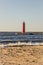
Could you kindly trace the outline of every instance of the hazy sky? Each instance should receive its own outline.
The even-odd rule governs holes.
[[[0,31],[22,31],[22,22],[25,21],[26,25],[26,31],[29,31],[27,32],[32,31],[43,31],[43,0],[0,0]]]

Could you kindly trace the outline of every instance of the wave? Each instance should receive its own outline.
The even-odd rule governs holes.
[[[27,42],[29,43],[23,42],[17,42],[19,43],[14,43],[2,44],[0,42],[0,48],[7,47],[11,46],[9,47],[14,46],[22,46],[22,45],[26,46],[27,44],[27,46],[30,45],[43,45],[43,41],[42,43],[38,42],[39,43],[35,43]]]

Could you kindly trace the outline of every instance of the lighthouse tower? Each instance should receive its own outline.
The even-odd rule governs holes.
[[[22,26],[23,24],[22,31],[23,35],[25,32],[25,22],[23,22],[23,23]]]

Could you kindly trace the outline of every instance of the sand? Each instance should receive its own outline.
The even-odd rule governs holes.
[[[9,47],[0,48],[0,65],[43,65],[43,46],[28,46],[30,45],[26,46],[22,45],[24,46],[21,46]]]

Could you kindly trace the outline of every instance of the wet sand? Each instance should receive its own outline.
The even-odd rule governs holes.
[[[43,46],[23,46],[25,45],[21,46],[9,47],[0,48],[0,65],[43,65]]]

